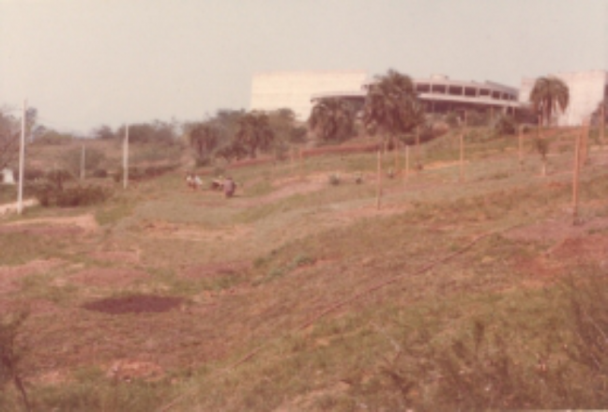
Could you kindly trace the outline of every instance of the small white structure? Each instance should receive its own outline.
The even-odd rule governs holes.
[[[589,116],[595,111],[602,100],[608,96],[608,71],[602,70],[596,70],[592,71],[568,72],[556,73],[552,75],[562,80],[569,87],[569,103],[568,107],[564,113],[559,113],[556,118],[558,126],[578,126]],[[536,79],[532,78],[523,78],[520,91],[520,102],[524,105],[529,104],[529,97],[534,85]]]
[[[312,107],[311,96],[315,94],[333,92],[343,90],[360,91],[367,80],[367,73],[363,71],[304,71],[300,72],[269,72],[255,74],[252,79],[250,109],[255,110],[270,111],[288,107],[293,110],[297,119],[303,121],[308,120]]]
[[[15,181],[14,177],[13,170],[8,168],[4,168],[2,171],[1,177],[2,177],[1,183],[10,185],[14,185]]]

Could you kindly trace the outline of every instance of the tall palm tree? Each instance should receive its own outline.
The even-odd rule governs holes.
[[[393,139],[399,134],[408,132],[424,122],[424,109],[417,96],[413,82],[410,77],[390,69],[385,76],[376,76],[374,82],[366,86],[367,92],[363,120],[367,128],[373,132],[378,131]]]
[[[244,148],[249,154],[250,158],[255,158],[258,150],[267,150],[273,141],[275,136],[270,124],[268,116],[262,112],[253,111],[244,115],[239,119],[237,129],[235,136],[235,144]]]
[[[559,78],[552,76],[541,77],[536,80],[533,88],[530,94],[530,101],[534,110],[540,113],[543,120],[543,124],[547,126],[549,125],[554,114],[565,111],[569,103],[569,90],[567,85]]]
[[[328,98],[317,101],[312,109],[308,122],[309,126],[317,136],[319,138],[324,141],[341,141],[352,137],[354,133],[354,111],[352,107],[346,100],[339,98]]]

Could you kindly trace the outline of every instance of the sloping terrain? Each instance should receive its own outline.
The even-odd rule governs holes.
[[[592,150],[590,162],[582,172],[581,224],[571,225],[571,151],[551,155],[549,177],[539,177],[540,159],[528,151],[524,169],[520,171],[514,141],[499,149],[480,144],[471,150],[464,181],[460,183],[456,152],[436,144],[427,148],[425,170],[383,179],[382,205],[378,209],[374,154],[328,155],[307,159],[305,164],[258,165],[231,171],[239,186],[236,197],[226,200],[219,191],[187,189],[179,172],[124,189],[116,187],[113,198],[101,206],[60,210],[35,207],[22,216],[0,220],[0,311],[5,314],[25,309],[30,313],[16,341],[25,350],[18,367],[34,403],[41,410],[370,410],[435,409],[444,403],[440,353],[453,342],[470,337],[475,324],[509,341],[509,353],[523,365],[564,361],[564,354],[544,348],[546,338],[568,343],[571,336],[554,326],[567,319],[561,281],[571,277],[600,277],[608,270],[608,191],[607,152]],[[493,407],[598,407],[598,403],[572,404],[578,392],[567,398],[514,402]],[[0,404],[16,409],[20,399],[7,386]],[[398,171],[404,160],[388,155]],[[328,176],[338,174],[340,183],[332,186]],[[473,406],[488,405],[480,394]]]

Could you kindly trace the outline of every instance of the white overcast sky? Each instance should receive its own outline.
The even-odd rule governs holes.
[[[392,68],[416,78],[441,73],[460,80],[495,81],[519,88],[522,77],[534,77],[555,72],[608,69],[608,0],[0,0],[0,106],[20,107],[23,98],[39,110],[39,123],[61,130],[87,132],[103,123],[115,127],[125,122],[144,122],[154,120],[198,120],[220,108],[248,109],[251,77],[255,72],[297,70],[366,70],[370,75],[381,74]]]

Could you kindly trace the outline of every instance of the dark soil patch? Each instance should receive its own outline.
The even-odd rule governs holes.
[[[227,262],[203,265],[195,265],[187,267],[182,273],[182,276],[192,279],[209,278],[238,275],[250,269],[251,267],[251,262],[247,261],[237,261],[233,262]]]
[[[82,306],[84,309],[112,314],[155,312],[155,313],[168,311],[178,306],[183,300],[182,298],[172,297],[166,297],[150,295],[132,295],[118,298],[108,298],[87,303]]]

